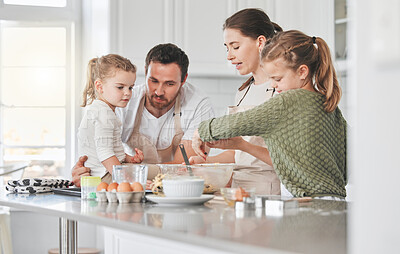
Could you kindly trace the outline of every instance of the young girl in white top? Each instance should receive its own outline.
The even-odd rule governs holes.
[[[143,153],[139,149],[135,149],[136,153],[133,157],[125,154],[122,144],[121,137],[121,123],[115,113],[115,107],[126,107],[132,95],[132,91],[136,78],[136,67],[127,59],[118,55],[111,54],[89,60],[87,74],[87,82],[83,94],[83,104],[80,106],[87,107],[78,130],[78,150],[79,156],[87,155],[88,159],[84,166],[91,168],[91,175],[103,177],[107,172],[112,173],[113,165],[119,165],[123,162],[136,163],[140,163],[143,159]]]

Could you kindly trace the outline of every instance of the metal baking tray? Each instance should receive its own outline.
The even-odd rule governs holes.
[[[53,191],[56,194],[72,196],[76,196],[81,197],[81,188],[54,188]]]

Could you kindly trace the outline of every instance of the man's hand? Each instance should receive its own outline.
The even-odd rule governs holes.
[[[80,187],[80,180],[81,176],[90,176],[90,168],[85,167],[84,164],[87,160],[89,158],[85,155],[86,156],[81,156],[78,161],[73,168],[71,173],[72,175],[72,181],[76,187]]]

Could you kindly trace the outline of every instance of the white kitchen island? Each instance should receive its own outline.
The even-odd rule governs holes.
[[[152,203],[131,203],[127,204],[109,203],[99,203],[95,201],[81,201],[79,197],[56,195],[52,193],[31,195],[9,194],[2,190],[0,194],[0,206],[5,206],[57,217],[60,217],[60,232],[64,238],[61,243],[75,246],[74,237],[75,224],[81,222],[91,223],[106,227],[104,238],[106,239],[104,253],[133,253],[138,251],[172,253],[322,253],[346,253],[346,227],[347,203],[338,201],[314,200],[308,203],[301,204],[299,208],[288,209],[282,216],[267,216],[264,209],[239,210],[228,207],[223,201],[213,200],[201,206],[162,206]],[[67,231],[64,226],[71,227]],[[69,249],[67,253],[75,253]]]

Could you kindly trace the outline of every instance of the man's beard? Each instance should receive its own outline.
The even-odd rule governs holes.
[[[180,88],[178,92],[173,99],[169,101],[164,99],[166,98],[163,96],[158,96],[154,94],[152,95],[146,95],[149,102],[151,106],[160,110],[162,110],[169,107],[172,103],[174,103],[180,91]],[[156,102],[152,99],[157,98],[158,98],[164,101],[160,103]]]

